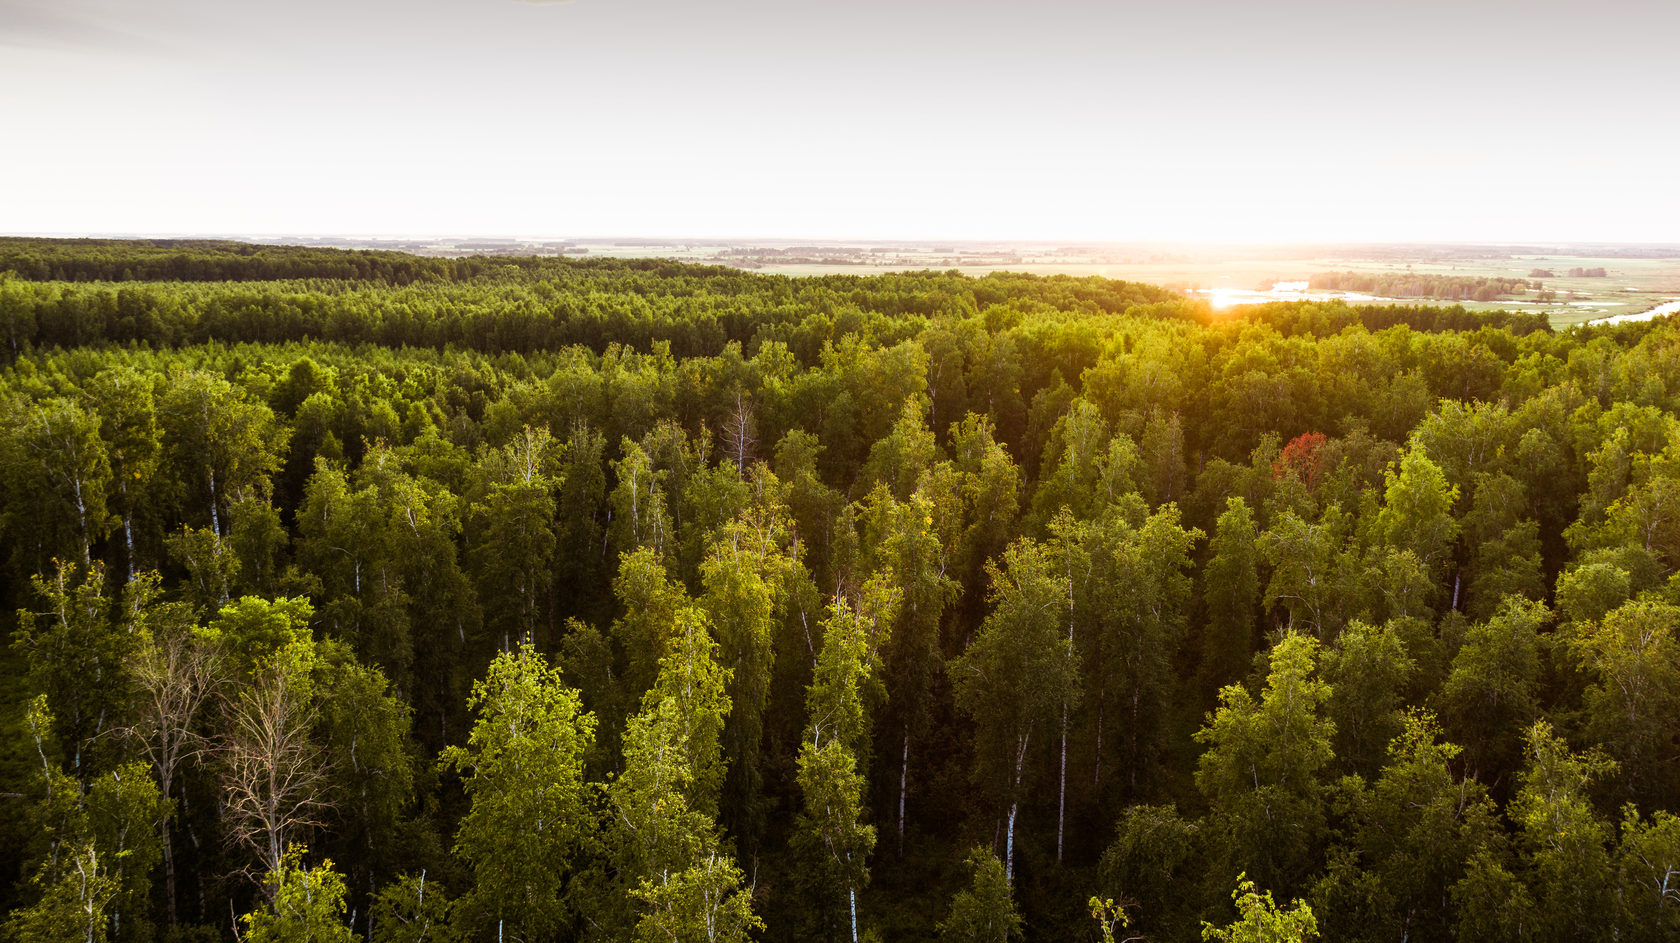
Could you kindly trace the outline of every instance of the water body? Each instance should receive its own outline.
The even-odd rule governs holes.
[[[1207,298],[1214,309],[1222,309],[1234,306],[1293,301],[1323,301],[1340,300],[1350,302],[1366,302],[1396,300],[1354,292],[1324,290],[1314,291],[1309,289],[1309,282],[1305,281],[1276,282],[1269,290],[1229,288],[1215,288],[1195,289],[1193,293]]]
[[[1200,288],[1192,290],[1191,294],[1206,298],[1215,310],[1271,302],[1304,301],[1319,302],[1337,300],[1353,303],[1386,302],[1409,304],[1445,303],[1421,299],[1399,299],[1347,291],[1311,290],[1307,281],[1276,282],[1270,289]],[[1680,298],[1643,311],[1593,319],[1583,323],[1599,325],[1648,320],[1660,316],[1680,312]],[[1502,300],[1497,303],[1504,308],[1531,307],[1541,308],[1566,307],[1603,309],[1626,305],[1626,302],[1592,301],[1543,302],[1519,300]]]
[[[1680,313],[1680,298],[1656,306],[1641,312],[1624,314],[1592,320],[1585,322],[1590,325],[1605,325],[1650,320],[1659,316]]]

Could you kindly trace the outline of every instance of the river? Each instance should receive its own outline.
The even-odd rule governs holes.
[[[1607,325],[1630,322],[1650,320],[1656,317],[1680,312],[1680,299],[1676,299],[1640,312],[1617,315],[1584,322],[1589,325]]]

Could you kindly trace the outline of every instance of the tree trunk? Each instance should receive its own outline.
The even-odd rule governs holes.
[[[160,824],[162,856],[165,870],[166,888],[166,912],[169,925],[172,929],[178,922],[176,903],[177,886],[175,866],[172,849],[171,832],[167,818]]]
[[[908,759],[909,735],[908,723],[906,723],[904,730],[898,810],[897,832],[898,840],[898,853],[902,857],[905,831]]]
[[[1006,837],[1006,875],[1012,882],[1013,868],[1013,843],[1015,822],[1018,813],[1019,793],[1025,756],[1030,740],[1030,729],[1018,738],[1017,756],[1015,761],[1014,774],[1010,792],[1011,798]]]
[[[1015,822],[1019,803],[1012,799],[1008,817],[1006,847],[1006,877],[1012,884],[1013,874],[1013,842]]]
[[[208,480],[210,495],[209,507],[212,530],[219,540],[221,533],[217,503],[215,478],[214,469],[208,471]]]
[[[852,943],[858,943],[858,925],[856,909],[856,893],[854,888],[849,888],[849,896],[851,923],[851,937]]]
[[[1064,700],[1062,715],[1058,806],[1057,841],[1057,863],[1061,863],[1063,859],[1064,823],[1065,819],[1065,794],[1066,780],[1068,729],[1067,707]]]
[[[87,513],[79,474],[77,474],[73,482],[75,493],[75,501],[78,512],[78,525],[81,544],[84,568],[91,564],[91,552],[87,521]]]
[[[126,582],[132,582],[134,577],[134,547],[132,533],[132,513],[125,513],[123,519],[123,527],[126,550],[125,554]]]
[[[1106,686],[1099,680],[1099,687],[1096,722],[1095,737],[1093,786],[1100,789],[1101,784]]]

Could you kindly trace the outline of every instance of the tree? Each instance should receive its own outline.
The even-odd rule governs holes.
[[[1324,651],[1322,659],[1323,678],[1332,687],[1325,712],[1336,728],[1336,755],[1348,769],[1372,778],[1381,767],[1391,741],[1401,733],[1405,719],[1403,709],[1405,695],[1418,668],[1393,623],[1375,627],[1356,620],[1345,626],[1333,645]]]
[[[1211,943],[1306,943],[1318,937],[1317,921],[1309,905],[1298,900],[1290,908],[1279,908],[1273,900],[1271,891],[1260,893],[1246,875],[1239,875],[1237,888],[1231,895],[1239,914],[1238,921],[1226,927],[1219,927],[1203,922],[1202,939]]]
[[[1121,732],[1114,740],[1121,749],[1120,763],[1125,788],[1134,795],[1141,792],[1165,738],[1168,712],[1177,682],[1173,669],[1187,626],[1187,608],[1192,594],[1190,551],[1203,532],[1182,527],[1177,506],[1167,503],[1139,521],[1117,507],[1081,529],[1082,554],[1091,561],[1085,596],[1075,602],[1075,614],[1082,612],[1094,623],[1083,658],[1094,669],[1097,704],[1094,783],[1102,783],[1106,721],[1112,694]]]
[[[1473,619],[1488,619],[1507,595],[1518,594],[1531,599],[1544,599],[1546,586],[1542,571],[1538,522],[1523,515],[1528,505],[1523,486],[1508,474],[1479,474],[1470,512],[1466,515],[1463,526],[1465,543],[1473,551],[1467,610]]]
[[[351,642],[363,657],[374,661],[398,677],[405,677],[414,656],[407,615],[408,598],[398,549],[393,538],[399,532],[392,511],[375,483],[356,488],[344,473],[320,461],[316,472],[309,480],[297,519],[299,534],[297,559],[321,581],[321,620],[336,635]],[[391,476],[377,472],[377,465],[389,456],[377,448],[364,464],[360,478],[380,477],[388,482]]]
[[[1097,923],[1104,943],[1117,943],[1116,931],[1125,929],[1129,923],[1124,907],[1115,903],[1113,899],[1103,899],[1093,896],[1088,903],[1093,918]]]
[[[455,943],[459,938],[453,922],[454,902],[434,880],[428,884],[426,872],[423,868],[419,875],[405,874],[384,889],[373,903],[370,920],[373,930],[370,938],[376,943]]]
[[[45,697],[38,696],[26,706],[24,720],[41,763],[41,798],[28,812],[29,848],[17,848],[20,870],[29,875],[29,884],[38,889],[33,903],[16,911],[9,922],[11,934],[20,941],[90,940],[142,941],[150,938],[149,902],[152,874],[162,853],[154,826],[168,814],[168,805],[140,763],[127,763],[86,783],[64,773],[49,757],[53,718]]]
[[[655,467],[653,461],[640,445],[626,438],[622,445],[623,457],[614,464],[616,484],[609,496],[611,511],[610,542],[619,555],[641,547],[650,548],[661,560],[676,555],[668,497],[665,488],[666,471]]]
[[[831,889],[846,901],[853,943],[858,941],[857,893],[868,879],[867,859],[876,842],[876,828],[864,822],[864,770],[867,766],[870,696],[880,662],[879,653],[899,598],[888,573],[871,580],[856,608],[843,599],[836,600],[825,623],[823,644],[807,699],[809,730],[799,753],[796,780],[804,803],[796,823],[796,842],[808,848]]]
[[[45,603],[45,612],[18,611],[19,627],[13,645],[27,662],[27,689],[46,695],[54,718],[55,738],[68,754],[76,776],[85,782],[111,751],[108,735],[128,709],[133,684],[128,667],[139,640],[132,620],[115,618],[112,600],[106,596],[104,566],[97,562],[83,569],[72,563],[58,565],[49,577],[35,576],[31,581],[35,595]]]
[[[1450,555],[1460,527],[1451,512],[1460,490],[1448,481],[1444,472],[1419,448],[1412,448],[1402,457],[1397,468],[1387,471],[1384,506],[1376,520],[1377,531],[1388,544],[1399,549],[1412,551],[1432,575],[1438,577]]]
[[[764,923],[751,911],[751,896],[740,888],[744,876],[728,856],[715,851],[706,851],[692,866],[673,873],[667,872],[637,888],[632,894],[645,905],[646,914],[637,926],[634,939],[638,943],[746,943],[754,930],[761,930]]]
[[[929,475],[908,502],[893,501],[878,489],[866,513],[871,577],[863,589],[866,598],[873,582],[886,578],[898,583],[901,599],[892,609],[891,626],[875,628],[873,642],[882,661],[881,679],[886,691],[886,704],[878,719],[882,732],[898,735],[897,846],[902,854],[910,779],[912,737],[919,743],[929,730],[936,699],[935,688],[944,667],[940,644],[941,620],[961,588],[948,573],[949,542],[940,540],[939,525],[961,524],[935,518],[957,513],[946,499],[957,497],[937,483],[953,484],[950,475]],[[950,471],[949,464],[941,464],[940,471]]]
[[[483,679],[475,683],[469,705],[478,716],[465,746],[449,746],[439,758],[440,767],[460,773],[471,805],[456,834],[455,852],[472,868],[475,884],[462,901],[468,919],[487,933],[492,924],[499,935],[509,924],[516,939],[544,938],[562,930],[567,922],[566,884],[590,829],[582,761],[594,738],[595,718],[581,709],[578,696],[529,644],[496,656]]]
[[[188,574],[183,594],[201,613],[212,614],[228,603],[238,586],[240,561],[233,551],[232,545],[211,529],[183,526],[180,532],[167,535],[163,541],[168,557]]]
[[[661,660],[667,652],[678,611],[690,601],[681,586],[672,581],[658,555],[652,548],[638,547],[621,555],[613,587],[622,615],[612,623],[611,632],[622,658],[621,674],[626,695],[632,705],[638,704],[657,679]],[[614,726],[621,726],[623,718],[614,718]]]
[[[1675,878],[1680,875],[1680,818],[1666,811],[1658,811],[1645,820],[1630,806],[1624,813],[1619,851],[1618,871],[1621,880],[1619,893],[1625,913],[1624,925],[1626,938],[1640,941],[1670,939],[1680,932],[1680,902],[1674,888]]]
[[[867,861],[876,841],[876,829],[864,821],[864,781],[855,756],[839,738],[831,738],[818,747],[809,741],[800,748],[797,779],[803,803],[796,825],[796,843],[805,845],[828,886],[839,890],[849,915],[850,939],[855,943],[858,939],[857,892],[868,879]]]
[[[1210,694],[1246,675],[1255,647],[1255,630],[1260,598],[1256,544],[1257,535],[1252,514],[1242,497],[1233,496],[1227,500],[1226,510],[1219,517],[1210,549],[1212,555],[1203,573],[1203,597],[1207,618],[1199,670],[1199,685]]]
[[[1224,835],[1225,847],[1239,870],[1257,870],[1272,886],[1295,887],[1307,876],[1325,827],[1324,788],[1320,775],[1333,758],[1334,724],[1321,713],[1332,692],[1329,685],[1314,675],[1319,645],[1310,635],[1288,634],[1269,653],[1270,666],[1264,690],[1258,701],[1240,684],[1221,690],[1221,704],[1195,738],[1207,746],[1195,772],[1195,782],[1210,804],[1216,826]]]
[[[883,486],[899,501],[907,500],[924,472],[939,456],[938,446],[926,423],[927,408],[924,402],[913,398],[905,401],[899,416],[888,435],[875,442],[858,476],[857,487],[865,493],[876,486]]]
[[[779,496],[779,482],[761,465],[753,478],[753,494],[747,507],[719,529],[698,569],[703,590],[697,603],[706,614],[719,645],[719,662],[728,669],[730,710],[724,732],[725,750],[730,760],[723,818],[741,843],[743,855],[755,856],[763,825],[763,805],[757,798],[761,792],[764,719],[775,669],[777,625],[789,597],[796,564],[789,556],[790,522]]]
[[[100,418],[100,437],[106,443],[112,481],[111,506],[120,519],[124,538],[124,564],[127,576],[132,580],[136,573],[135,516],[154,488],[162,447],[154,397],[154,386],[149,378],[129,366],[107,368],[94,377],[86,392]]]
[[[1124,810],[1116,826],[1114,839],[1102,855],[1099,868],[1100,886],[1104,894],[1112,894],[1122,907],[1136,907],[1138,931],[1153,937],[1169,937],[1194,924],[1193,915],[1201,908],[1200,887],[1209,852],[1202,822],[1184,817],[1171,805],[1135,805]]]
[[[975,778],[991,786],[1002,801],[1006,820],[1005,871],[1012,879],[1015,825],[1026,782],[1026,761],[1034,730],[1052,723],[1071,696],[1079,672],[1060,631],[1066,596],[1050,553],[1041,545],[1025,539],[1006,550],[1002,566],[987,566],[992,585],[993,608],[970,647],[951,667],[958,705],[977,725]]]
[[[345,877],[371,900],[381,877],[398,867],[400,826],[414,792],[414,760],[410,746],[410,709],[391,691],[391,685],[379,669],[360,664],[341,649],[327,656],[319,680],[323,693],[319,725],[327,759],[326,795],[337,813],[330,846],[340,849],[349,863]]]
[[[138,692],[135,723],[125,731],[150,763],[165,801],[174,797],[176,776],[184,764],[202,756],[211,745],[201,729],[200,716],[223,680],[224,660],[220,634],[195,625],[191,610],[183,604],[161,601],[158,575],[154,572],[137,575],[124,590],[123,608],[140,627],[141,640],[132,655],[131,670]],[[176,923],[177,887],[170,815],[157,821],[165,873],[165,908],[171,927]]]
[[[304,847],[294,844],[289,845],[278,867],[265,877],[267,904],[241,918],[245,928],[244,939],[254,943],[351,943],[356,939],[345,922],[345,883],[328,859],[315,868],[308,868],[303,864]]]
[[[1350,523],[1348,516],[1333,504],[1324,509],[1317,522],[1309,522],[1290,509],[1276,516],[1269,527],[1260,535],[1257,545],[1262,558],[1272,569],[1264,600],[1267,607],[1282,604],[1288,613],[1287,627],[1292,631],[1311,633],[1323,639],[1335,626],[1337,609],[1341,601],[1338,566]]]
[[[1486,782],[1495,782],[1515,769],[1521,750],[1520,737],[1539,713],[1536,697],[1539,680],[1539,631],[1551,618],[1544,604],[1511,597],[1491,620],[1471,626],[1452,664],[1451,672],[1436,697],[1443,723],[1454,740],[1466,745],[1466,759],[1471,770]]]
[[[312,610],[302,599],[273,603],[247,596],[218,616],[216,628],[244,647],[249,659],[238,685],[231,686],[221,699],[225,728],[216,752],[222,775],[222,807],[230,840],[255,852],[264,874],[281,873],[288,848],[299,833],[325,824],[322,816],[331,805],[327,790],[327,755],[313,734],[322,707],[316,681],[320,657],[307,627]],[[276,885],[264,885],[272,900]]]
[[[1673,636],[1675,626],[1680,624],[1680,607],[1644,600],[1623,604],[1595,623],[1579,626],[1568,642],[1579,664],[1593,679],[1583,697],[1587,730],[1619,763],[1621,774],[1617,784],[1629,799],[1650,807],[1665,805],[1676,797],[1677,753],[1671,722],[1680,706],[1680,645]]]
[[[226,537],[226,508],[234,501],[249,494],[267,494],[270,476],[278,469],[289,435],[266,405],[250,402],[229,382],[210,373],[193,370],[173,374],[158,405],[158,419],[164,431],[164,476],[172,485],[178,506],[196,523],[207,524],[216,537]]]
[[[726,689],[729,673],[717,666],[705,616],[691,606],[678,610],[657,681],[644,699],[642,712],[631,720],[624,735],[625,772],[607,789],[618,827],[616,855],[629,899],[639,905],[632,934],[637,941],[744,941],[761,923],[751,909],[751,895],[741,888],[743,875],[722,847],[714,817],[722,775],[720,764],[721,735],[730,704]]]
[[[1476,855],[1498,843],[1501,831],[1497,811],[1484,786],[1452,769],[1462,748],[1442,741],[1436,720],[1425,711],[1406,714],[1403,729],[1388,746],[1387,763],[1369,784],[1351,777],[1340,784],[1350,820],[1342,830],[1342,845],[1314,889],[1313,897],[1323,918],[1325,937],[1341,940],[1389,940],[1405,935],[1431,939],[1450,939],[1454,914],[1452,890],[1470,872]]]
[[[20,539],[14,550],[14,564],[29,570],[43,570],[50,559],[78,560],[84,568],[92,564],[91,547],[105,535],[111,523],[108,505],[113,473],[101,433],[99,417],[70,399],[51,398],[11,412],[0,428],[0,467],[7,497],[6,525]]]
[[[730,710],[724,732],[725,749],[730,761],[727,818],[751,847],[760,831],[760,813],[753,798],[760,792],[763,721],[775,658],[776,573],[763,565],[772,562],[745,530],[733,529],[715,541],[700,567],[704,591],[699,600],[718,641],[720,662],[728,669]]]
[[[996,439],[996,430],[989,417],[971,414],[951,430],[952,462],[962,476],[962,519],[964,526],[960,538],[946,549],[954,563],[952,569],[960,586],[965,590],[980,586],[985,563],[1002,552],[1014,530],[1021,500],[1022,483],[1020,472],[1011,456]]]
[[[105,943],[109,938],[107,910],[118,889],[117,880],[109,873],[108,862],[89,841],[63,850],[61,866],[49,872],[45,868],[30,879],[41,889],[41,897],[33,906],[15,910],[6,924],[11,937],[21,943],[61,943],[66,940],[87,943]]]
[[[954,896],[950,916],[939,925],[940,938],[951,943],[1004,943],[1020,937],[1023,921],[1015,905],[1012,887],[1004,866],[995,856],[981,848],[974,848],[965,861],[972,872],[972,885]]]
[[[1527,883],[1534,893],[1536,923],[1532,932],[1535,939],[1562,941],[1588,936],[1608,938],[1603,917],[1614,912],[1609,846],[1612,828],[1595,810],[1587,791],[1593,782],[1616,771],[1616,763],[1596,751],[1574,754],[1545,721],[1536,721],[1525,735],[1526,768],[1508,812],[1519,828],[1519,846],[1527,865]]]
[[[482,495],[472,506],[471,556],[477,573],[479,598],[499,603],[486,610],[490,627],[501,629],[501,652],[512,652],[516,643],[532,641],[542,615],[551,609],[549,596],[554,572],[556,495],[560,482],[556,479],[557,447],[546,429],[526,428],[513,442],[486,457]]]
[[[1097,406],[1080,399],[1057,421],[1040,463],[1042,478],[1033,499],[1033,515],[1042,529],[1062,508],[1068,508],[1075,518],[1083,520],[1096,516],[1096,505],[1106,490],[1101,484],[1112,435]],[[1127,441],[1135,454],[1135,446]]]

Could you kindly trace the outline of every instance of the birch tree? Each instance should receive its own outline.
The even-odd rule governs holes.
[[[989,566],[993,607],[971,646],[952,666],[958,706],[976,723],[975,777],[999,798],[1003,807],[1005,834],[1004,869],[1012,880],[1016,822],[1027,782],[1029,749],[1035,734],[1054,724],[1077,679],[1077,660],[1069,657],[1063,631],[1066,595],[1051,554],[1041,545],[1025,539],[1007,548],[1001,566]]]
[[[631,937],[643,943],[706,941],[710,943],[739,943],[762,924],[751,909],[751,895],[742,887],[743,875],[723,846],[715,818],[721,774],[721,733],[731,704],[726,691],[729,671],[718,667],[705,616],[691,605],[677,611],[658,679],[644,699],[642,711],[631,720],[624,735],[625,771],[608,788],[616,829],[621,878],[634,912]]]
[[[472,870],[475,885],[460,903],[482,937],[506,935],[516,940],[544,940],[565,932],[572,913],[567,900],[568,880],[591,828],[582,760],[593,742],[595,718],[582,710],[578,694],[566,686],[557,670],[527,644],[494,658],[484,678],[475,684],[469,703],[477,718],[465,746],[450,746],[440,755],[440,767],[460,773],[470,806],[457,831],[455,850]]]
[[[865,777],[870,749],[870,702],[878,700],[880,652],[900,597],[890,571],[873,578],[855,604],[837,598],[824,625],[824,641],[807,698],[808,728],[799,752],[797,780],[803,802],[796,824],[795,844],[804,846],[816,861],[833,893],[844,900],[853,943],[860,939],[856,897],[868,879],[867,860],[875,845],[876,829],[865,821]]]

